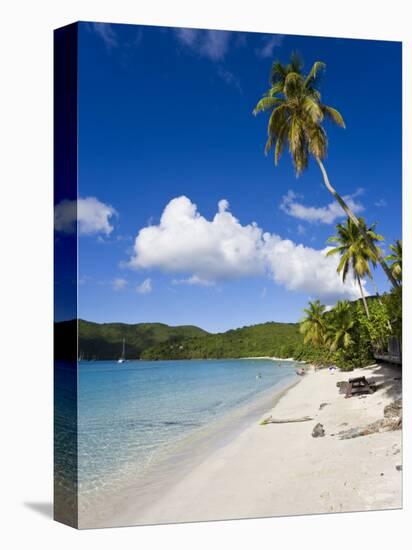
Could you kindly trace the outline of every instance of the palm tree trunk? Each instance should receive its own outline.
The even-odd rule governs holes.
[[[360,291],[363,302],[366,314],[368,319],[370,319],[369,309],[367,303],[364,293],[360,278],[357,274],[356,278],[360,289]]]
[[[394,278],[392,272],[381,255],[379,251],[371,240],[356,216],[350,209],[343,199],[331,185],[325,168],[320,158],[315,157],[322,173],[325,185],[328,190],[334,197],[347,215],[359,229],[369,246],[376,256],[378,261],[394,288],[397,288],[399,285],[398,281]]]

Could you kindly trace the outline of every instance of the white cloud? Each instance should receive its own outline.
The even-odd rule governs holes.
[[[54,216],[55,230],[67,234],[74,233],[76,226],[76,217],[78,224],[78,230],[80,235],[86,235],[101,234],[110,235],[114,228],[110,223],[110,219],[117,214],[116,210],[110,205],[100,202],[96,197],[87,197],[76,200],[64,200],[55,206]]]
[[[235,74],[228,70],[222,67],[219,67],[217,71],[218,76],[222,79],[225,83],[234,87],[240,92],[242,92],[242,90],[239,79],[237,78]]]
[[[330,247],[320,250],[305,246],[301,244],[297,244],[290,240],[284,240],[277,235],[266,235],[266,245],[265,250],[267,260],[270,266],[272,277],[276,282],[285,286],[288,290],[304,292],[313,298],[319,298],[328,303],[333,303],[339,299],[359,299],[359,290],[352,278],[348,277],[344,284],[337,272],[337,268],[339,260],[337,256],[327,257],[326,255]]]
[[[260,57],[264,58],[268,58],[272,57],[276,48],[281,46],[283,39],[283,35],[274,35],[270,36],[262,38],[262,46],[256,49],[256,54]]]
[[[227,31],[190,29],[188,28],[182,28],[180,29],[176,29],[176,35],[179,41],[186,47],[199,56],[206,57],[214,61],[222,60],[225,56],[228,50],[231,33]]]
[[[147,227],[141,230],[135,240],[134,255],[131,260],[131,265],[138,268],[147,268],[156,267],[166,272],[177,273],[190,273],[204,281],[211,281],[256,274],[257,270],[263,273],[264,269],[261,261],[262,231],[254,224],[243,226],[227,211],[229,203],[225,200],[219,201],[219,211],[210,222],[197,212],[197,207],[185,195],[169,201],[160,219],[160,224]]]
[[[152,283],[150,278],[146,278],[141,284],[136,287],[136,291],[140,294],[147,294],[151,292],[152,290]]]
[[[200,278],[200,277],[196,275],[189,276],[191,277],[180,279],[174,279],[171,284],[178,285],[182,285],[180,284],[192,286],[194,285],[207,287],[214,286],[216,282],[209,280]]]
[[[112,50],[118,46],[118,38],[116,33],[110,23],[91,23],[91,27],[102,40],[105,44],[108,50]]]
[[[318,297],[330,302],[340,298],[358,298],[359,292],[355,284],[350,278],[344,284],[336,271],[338,262],[337,256],[326,257],[327,249],[318,250],[298,244],[274,234],[265,233],[254,223],[243,225],[228,211],[229,205],[225,199],[219,202],[218,211],[210,221],[199,214],[196,206],[185,195],[171,200],[163,211],[159,224],[146,227],[140,230],[135,241],[134,252],[129,265],[135,268],[156,268],[168,273],[188,275],[187,279],[175,279],[175,284],[197,284],[210,285],[217,281],[249,276],[268,275],[276,282],[290,290],[303,292],[312,297]]]
[[[122,278],[115,278],[112,282],[113,289],[116,291],[119,291],[124,289],[127,285],[128,284],[126,279]]]
[[[386,207],[387,205],[387,203],[385,199],[382,198],[378,200],[374,203],[375,206],[380,207]]]
[[[345,217],[346,215],[338,203],[334,201],[323,207],[319,207],[307,206],[298,201],[303,197],[295,193],[290,189],[287,194],[283,196],[280,207],[285,213],[293,217],[312,223],[317,223],[332,224],[338,219]],[[364,209],[362,204],[354,200],[362,191],[360,188],[356,193],[343,197],[345,201],[355,214],[361,213]]]

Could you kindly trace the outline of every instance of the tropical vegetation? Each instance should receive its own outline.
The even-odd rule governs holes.
[[[328,310],[319,300],[312,302],[304,310],[305,315],[300,324],[300,330],[304,338],[304,343],[311,343],[312,349],[307,352],[315,362],[326,365],[332,363],[345,370],[365,366],[372,361],[375,353],[381,353],[387,351],[389,338],[394,336],[401,344],[402,338],[402,287],[392,288],[390,292],[380,296],[365,297],[361,277],[367,275],[372,278],[369,263],[376,265],[374,254],[368,247],[362,235],[348,218],[346,222],[337,226],[337,236],[328,240],[339,244],[330,252],[342,254],[337,269],[338,273],[342,273],[344,278],[351,269],[361,289],[362,302],[338,301],[334,307]],[[402,251],[401,240],[390,246],[393,253],[388,259],[392,262],[391,267],[396,275],[401,281]],[[373,232],[373,228],[366,228],[373,240],[382,240],[382,237]]]
[[[325,324],[323,315],[327,306],[321,304],[319,300],[313,302],[309,302],[308,308],[303,309],[306,317],[302,322],[300,328],[301,332],[304,336],[304,345],[309,343],[315,346],[319,346],[323,344],[325,340]]]
[[[392,253],[386,257],[387,261],[391,262],[390,268],[394,277],[400,281],[402,280],[402,240],[397,240],[394,244],[390,245],[390,250],[391,248]]]

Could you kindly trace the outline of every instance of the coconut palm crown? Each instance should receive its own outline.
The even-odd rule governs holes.
[[[334,352],[339,349],[346,349],[352,342],[351,332],[355,324],[355,320],[351,306],[349,302],[345,300],[346,301],[338,301],[332,311],[328,314],[329,316],[325,331],[325,342],[330,346],[330,350]]]
[[[358,285],[367,315],[369,318],[369,312],[364,293],[361,279],[366,276],[372,279],[371,265],[375,267],[378,260],[377,253],[381,254],[381,250],[375,243],[383,240],[383,237],[375,232],[375,224],[368,228],[364,219],[359,217],[359,223],[363,231],[348,217],[346,222],[336,225],[337,235],[333,236],[328,239],[328,243],[336,243],[335,247],[328,251],[327,256],[336,254],[340,254],[340,261],[336,270],[342,275],[343,282],[350,271]],[[370,248],[369,240],[374,244],[374,249]],[[369,241],[364,238],[363,232],[368,235]]]
[[[309,302],[308,308],[304,308],[305,317],[300,325],[300,331],[304,336],[304,343],[310,343],[316,346],[323,344],[324,340],[325,323],[323,316],[326,308],[325,305],[321,304],[319,300],[313,302]]]
[[[386,260],[391,262],[390,268],[391,268],[393,274],[398,280],[402,280],[402,240],[397,240],[394,244],[390,246],[392,253],[386,257]]]
[[[317,159],[324,159],[327,152],[327,136],[322,124],[326,118],[344,129],[345,125],[342,115],[334,108],[321,102],[321,95],[317,87],[321,71],[326,67],[322,61],[316,61],[307,75],[303,74],[303,63],[297,55],[293,54],[289,65],[282,65],[278,60],[273,64],[271,75],[271,88],[258,103],[253,111],[255,115],[263,111],[272,110],[268,125],[268,137],[265,148],[266,155],[273,147],[276,166],[285,147],[289,143],[289,150],[298,176],[307,168],[310,153]]]

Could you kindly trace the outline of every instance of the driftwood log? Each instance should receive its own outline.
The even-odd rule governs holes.
[[[313,418],[308,416],[292,419],[275,419],[271,416],[268,417],[260,422],[260,425],[273,424],[282,424],[286,423],[303,422],[309,421],[313,420]]]

